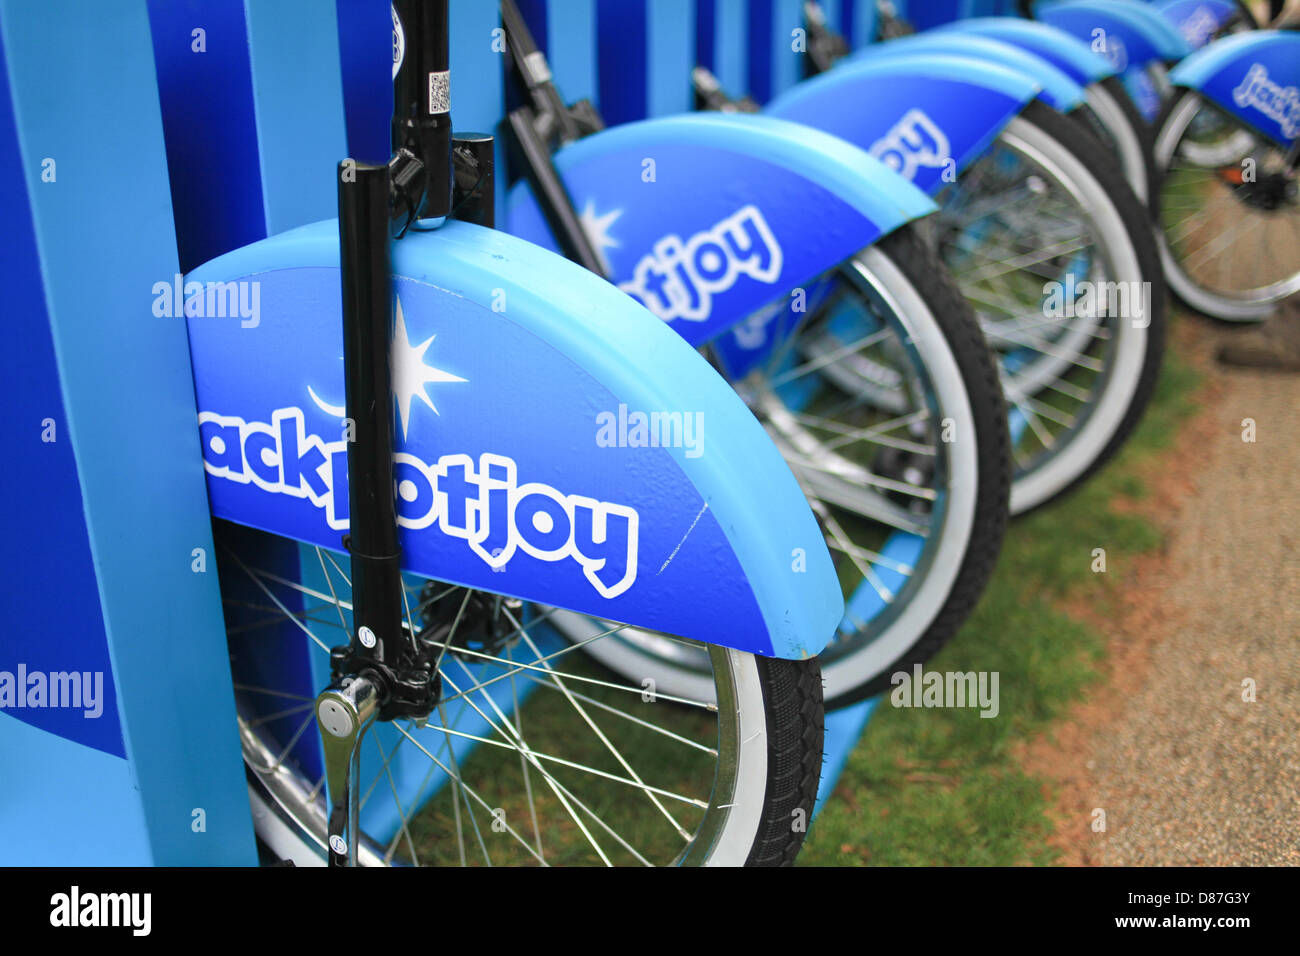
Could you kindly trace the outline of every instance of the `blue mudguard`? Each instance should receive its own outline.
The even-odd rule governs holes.
[[[1170,81],[1175,85],[1195,90],[1253,128],[1285,146],[1300,136],[1300,34],[1289,31],[1252,31],[1219,39],[1186,59],[1171,72]]]
[[[1238,11],[1236,4],[1227,0],[1164,0],[1153,5],[1175,28],[1191,48],[1198,49],[1206,45],[1215,35]]]
[[[1068,0],[1060,3],[1040,4],[1035,8],[1036,19],[1073,35],[1087,43],[1093,51],[1106,56],[1120,73],[1154,62],[1171,63],[1179,60],[1191,52],[1191,48],[1169,21],[1156,10],[1143,4],[1116,0]]]
[[[888,57],[914,57],[919,51],[978,58],[1020,72],[1033,80],[1040,86],[1039,97],[1050,106],[1061,112],[1069,112],[1083,104],[1085,96],[1082,86],[1043,57],[1019,47],[990,37],[969,36],[949,31],[919,34],[872,46],[856,53],[850,58],[850,62],[881,62]]]
[[[799,85],[766,107],[769,114],[821,129],[865,149],[924,190],[934,193],[986,150],[1004,126],[1040,93],[1038,83],[1020,73],[971,57],[927,53],[896,60],[849,62]]]
[[[639,122],[607,130],[562,148],[555,162],[593,240],[607,262],[611,280],[670,325],[693,346],[703,344],[907,222],[934,210],[927,198],[862,151],[825,134],[759,115],[694,114]],[[510,194],[507,229],[512,233],[553,249],[556,245],[532,195],[522,182]]]
[[[1005,17],[981,17],[967,20],[960,20],[936,29],[935,33],[962,33],[987,37],[1017,46],[1048,61],[1082,87],[1116,74],[1117,70],[1109,61],[1093,51],[1080,39],[1050,25]]]
[[[505,234],[454,222],[435,232],[411,235],[394,246],[397,482],[404,566],[414,573],[767,655],[799,659],[819,652],[844,614],[840,590],[818,526],[788,468],[746,407],[696,352],[616,289],[576,265]],[[222,256],[189,274],[184,291],[155,287],[156,309],[167,315],[185,297],[204,460],[213,515],[337,550],[348,525],[337,223],[331,220],[295,229]]]

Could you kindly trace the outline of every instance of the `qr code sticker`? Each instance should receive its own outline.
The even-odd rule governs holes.
[[[429,72],[429,114],[440,114],[449,112],[450,107],[449,84],[449,71]]]

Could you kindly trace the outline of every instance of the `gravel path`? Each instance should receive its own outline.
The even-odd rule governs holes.
[[[1203,413],[1199,438],[1164,559],[1134,603],[1151,609],[1130,618],[1152,628],[1139,661],[1131,662],[1141,676],[1115,695],[1105,723],[1082,730],[1084,766],[1065,786],[1072,793],[1067,860],[1113,865],[1229,865],[1300,864],[1300,376],[1214,369],[1209,373],[1220,379],[1217,401]],[[1092,832],[1092,807],[1106,810],[1106,832]],[[1256,421],[1256,442],[1242,441],[1242,419]],[[1242,700],[1246,679],[1255,681],[1255,702]],[[1204,324],[1197,338],[1217,337]]]

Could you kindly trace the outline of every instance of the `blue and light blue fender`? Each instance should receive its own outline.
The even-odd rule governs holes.
[[[1083,87],[1063,71],[1035,53],[991,37],[964,35],[950,31],[937,31],[932,33],[916,34],[869,47],[854,54],[847,62],[881,62],[902,57],[910,59],[920,52],[947,54],[980,59],[1020,72],[1039,85],[1039,98],[1058,111],[1068,113],[1083,104],[1085,97]]]
[[[454,222],[434,232],[411,235],[394,246],[398,444],[396,474],[405,568],[414,573],[770,656],[801,658],[817,653],[834,633],[844,613],[841,594],[822,535],[795,480],[761,427],[734,393],[678,336],[608,283],[555,255],[502,233]],[[214,516],[336,550],[348,526],[337,223],[332,219],[275,236],[220,257],[186,276],[188,322],[204,462]],[[680,424],[673,447],[642,447],[636,415],[671,415]],[[208,283],[236,283],[246,307],[234,318],[221,318]]]
[[[1101,81],[1119,72],[1111,62],[1093,51],[1079,38],[1048,24],[1005,17],[980,17],[967,20],[961,20],[936,28],[933,33],[958,33],[986,37],[1019,47],[1042,58],[1056,67],[1081,86]]]
[[[1171,23],[1191,48],[1198,49],[1206,45],[1239,11],[1237,5],[1229,0],[1164,0],[1151,5]]]
[[[1230,114],[1284,146],[1300,137],[1300,34],[1290,31],[1251,31],[1219,39],[1185,59],[1169,75],[1173,85],[1197,91]]]
[[[695,346],[705,343],[904,224],[935,210],[931,201],[868,154],[832,136],[767,117],[748,115],[694,114],[638,122],[607,130],[561,148],[555,162],[595,244],[605,259],[611,280]],[[552,249],[556,244],[526,183],[512,190],[508,206],[508,232]]]
[[[1191,52],[1191,48],[1169,20],[1153,7],[1124,0],[1065,0],[1065,2],[1039,4],[1035,9],[1035,16],[1038,21],[1058,28],[1084,41],[1095,52],[1107,57],[1120,72],[1154,62],[1169,63],[1176,62]]]
[[[1150,67],[1175,63],[1191,52],[1191,48],[1171,23],[1151,6],[1126,0],[1070,0],[1062,3],[1042,4],[1035,8],[1036,19],[1072,34],[1087,43],[1091,49],[1109,59],[1122,76],[1124,84],[1138,109],[1149,119],[1154,119],[1160,108],[1164,92]]]
[[[1040,94],[1040,85],[1019,72],[967,56],[928,53],[877,62],[870,59],[843,64],[793,89],[768,105],[766,113],[822,130],[863,148],[922,189],[933,194],[982,154],[1006,125]],[[892,94],[903,89],[907,95]]]

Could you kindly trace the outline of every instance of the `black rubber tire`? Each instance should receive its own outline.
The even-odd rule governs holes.
[[[954,635],[982,595],[998,557],[1007,524],[1011,466],[1007,413],[996,365],[973,312],[920,228],[908,225],[890,234],[877,244],[902,271],[931,308],[958,365],[974,418],[978,468],[977,502],[969,542],[958,573],[944,603],[924,634],[888,667],[866,681],[826,702],[829,711],[881,693],[889,687],[892,674],[928,660]]]
[[[1068,484],[1043,501],[1018,513],[1027,514],[1068,494],[1098,471],[1117,453],[1141,420],[1155,388],[1163,356],[1167,324],[1167,293],[1154,228],[1147,209],[1132,191],[1114,158],[1094,135],[1039,101],[1034,101],[1021,113],[1022,118],[1036,125],[1063,144],[1089,171],[1111,200],[1129,236],[1142,273],[1151,288],[1151,314],[1144,359],[1137,386],[1121,421],[1102,450],[1085,469]]]
[[[824,715],[821,670],[816,659],[797,661],[758,657],[757,664],[766,704],[768,758],[767,787],[759,827],[745,866],[791,866],[804,841],[816,800],[822,766],[824,737]]]
[[[1151,191],[1156,181],[1156,166],[1154,160],[1154,129],[1141,114],[1120,81],[1114,76],[1102,80],[1098,84],[1114,103],[1121,115],[1128,132],[1137,145],[1149,204]],[[1091,105],[1086,104],[1068,114],[1084,130],[1099,141],[1108,154],[1116,157],[1127,181],[1128,173],[1111,130]],[[1141,201],[1142,195],[1134,189]]]
[[[1129,126],[1141,145],[1146,173],[1147,195],[1148,206],[1154,211],[1153,198],[1157,193],[1160,177],[1154,158],[1155,127],[1143,117],[1122,83],[1116,75],[1102,79],[1100,84],[1119,105]]]

